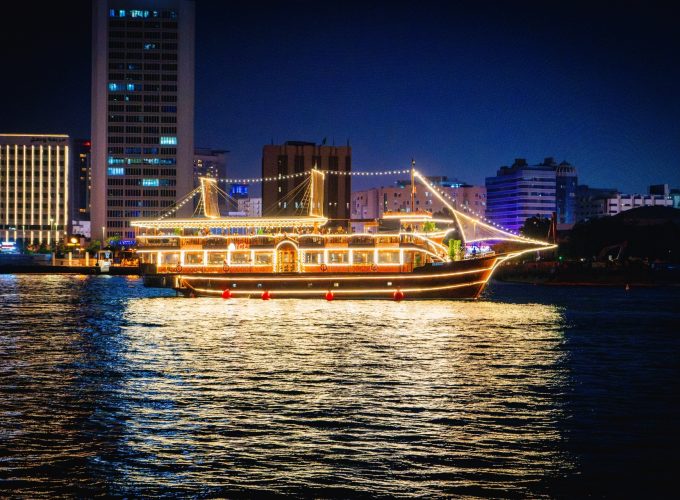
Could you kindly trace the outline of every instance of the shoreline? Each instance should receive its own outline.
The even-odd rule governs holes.
[[[96,267],[92,266],[60,266],[38,265],[23,265],[18,264],[14,265],[0,265],[0,275],[5,275],[14,274],[18,275],[25,274],[67,274],[90,275],[104,274],[115,275],[135,275],[139,276],[140,272],[138,266],[111,266],[110,271],[105,273],[99,273]]]

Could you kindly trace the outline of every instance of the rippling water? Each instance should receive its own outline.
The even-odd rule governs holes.
[[[164,290],[144,289],[138,279],[102,276],[0,276],[0,488],[11,495],[212,496],[253,496],[259,493],[316,496],[495,496],[630,495],[634,492],[664,492],[670,485],[677,453],[680,381],[680,289],[622,290],[494,285],[480,302],[413,302],[184,299]]]

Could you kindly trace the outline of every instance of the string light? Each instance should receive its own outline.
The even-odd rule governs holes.
[[[222,178],[216,179],[220,182],[228,184],[245,184],[286,180],[297,178],[310,175],[314,170],[308,171],[289,174],[266,177],[248,178]],[[410,169],[402,169],[382,171],[347,171],[325,170],[316,170],[328,175],[361,176],[403,175],[410,174]]]

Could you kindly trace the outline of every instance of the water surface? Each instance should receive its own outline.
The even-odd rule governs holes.
[[[493,285],[481,301],[350,301],[177,298],[172,291],[142,288],[140,279],[102,276],[0,276],[0,489],[15,495],[59,494],[129,496],[252,496],[258,493],[316,496],[570,496],[587,494],[617,496],[669,491],[677,451],[680,383],[679,289],[629,290]]]

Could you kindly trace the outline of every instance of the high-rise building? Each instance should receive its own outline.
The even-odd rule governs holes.
[[[503,166],[497,172],[496,177],[486,177],[487,197],[487,217],[493,222],[511,230],[518,231],[523,225],[527,218],[535,216],[549,218],[556,212],[558,226],[569,227],[576,222],[576,205],[577,173],[576,168],[565,161],[558,164],[551,156],[538,165],[529,165],[524,158],[516,159],[512,166]]]
[[[195,148],[194,153],[194,185],[196,188],[199,184],[199,177],[226,178],[227,174],[226,155],[229,151],[225,150],[220,150],[208,148]]]
[[[90,221],[90,216],[91,173],[91,141],[88,139],[75,139],[72,145],[71,176],[71,213],[74,221]]]
[[[320,145],[310,142],[288,141],[281,145],[268,145],[263,147],[262,177],[276,177],[305,172],[315,168],[329,171],[325,178],[324,215],[332,220],[346,220],[350,218],[351,191],[351,146]],[[309,176],[302,176],[262,183],[262,207],[264,216],[281,215],[298,215],[304,212],[303,200],[305,193],[302,184],[308,181]]]
[[[159,217],[178,199],[193,189],[194,65],[194,2],[187,0],[94,0],[93,7],[92,141],[92,180],[91,203],[92,237],[97,239],[114,236],[129,238],[135,236],[129,222],[137,217]],[[178,216],[190,216],[191,206],[186,206],[174,214]]]
[[[22,240],[24,244],[41,243],[51,244],[62,239],[70,230],[69,196],[70,186],[70,140],[68,135],[54,134],[0,134],[0,237],[7,241],[15,241]]]
[[[576,221],[576,190],[578,181],[576,168],[565,161],[555,166],[556,176],[556,216],[558,225],[573,225]],[[547,158],[544,164],[547,164],[550,159],[553,164],[552,158]]]

